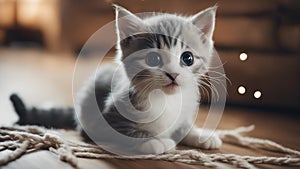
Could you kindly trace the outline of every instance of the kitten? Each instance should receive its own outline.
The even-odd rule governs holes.
[[[79,105],[76,109],[78,116],[78,128],[83,127],[83,135],[97,141],[119,144],[110,139],[113,135],[104,124],[99,124],[99,112],[93,108],[95,96],[97,104],[106,122],[115,130],[123,135],[135,138],[147,138],[138,144],[134,145],[137,151],[147,154],[157,154],[173,149],[179,141],[185,145],[206,149],[219,149],[222,143],[218,136],[206,130],[193,126],[195,116],[198,111],[200,96],[198,86],[198,81],[201,75],[205,74],[209,65],[213,50],[213,34],[215,22],[216,7],[211,7],[192,16],[187,17],[170,14],[156,14],[142,18],[135,15],[120,6],[115,5],[116,15],[117,49],[116,62],[101,66],[97,72],[96,80],[92,79],[82,90],[79,94]],[[27,123],[30,124],[30,120],[27,116]]]

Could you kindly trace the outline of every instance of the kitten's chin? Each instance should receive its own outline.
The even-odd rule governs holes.
[[[174,94],[179,91],[179,85],[176,83],[170,83],[170,84],[163,86],[162,87],[162,91],[167,94],[172,95],[170,94]]]

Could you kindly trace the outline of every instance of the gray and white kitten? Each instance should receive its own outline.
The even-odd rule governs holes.
[[[73,109],[58,109],[43,110],[35,108],[28,109],[19,97],[13,94],[10,98],[19,117],[18,125],[30,124],[61,128],[80,128],[83,136],[108,147],[108,151],[112,147],[118,147],[112,150],[120,150],[124,154],[122,148],[127,147],[140,154],[158,154],[175,148],[178,142],[190,146],[207,149],[219,149],[222,143],[218,136],[209,130],[198,128],[193,124],[198,110],[200,97],[199,88],[199,78],[207,72],[213,52],[213,42],[212,38],[215,22],[216,7],[211,7],[192,16],[186,17],[170,14],[157,14],[139,17],[119,6],[115,6],[116,10],[117,53],[115,63],[103,65],[98,69],[96,78],[92,78],[83,88],[78,97],[79,103],[74,105],[78,117],[76,122]],[[138,138],[133,141],[125,141],[120,137],[131,140],[127,138]]]
[[[87,133],[92,135],[97,136],[97,132],[105,130],[97,119],[99,115],[97,111],[92,109],[93,98],[96,96],[97,103],[105,119],[113,129],[124,135],[136,138],[152,138],[134,147],[139,151],[152,154],[161,153],[176,147],[176,138],[182,137],[181,143],[185,145],[206,149],[219,149],[222,143],[218,135],[206,131],[193,125],[195,116],[198,111],[200,96],[198,85],[200,76],[206,73],[209,66],[213,50],[213,40],[212,40],[215,22],[216,7],[211,7],[192,16],[186,17],[173,14],[156,14],[142,18],[135,15],[120,6],[115,6],[116,10],[116,30],[118,39],[117,46],[117,52],[115,63],[108,64],[99,68],[95,83],[94,79],[84,87],[80,94],[80,98],[78,112],[79,121]],[[144,123],[138,116],[139,111],[148,113]],[[136,115],[136,121],[123,117],[124,114]],[[132,108],[129,103],[134,107],[134,113]],[[104,136],[99,135],[99,139]]]

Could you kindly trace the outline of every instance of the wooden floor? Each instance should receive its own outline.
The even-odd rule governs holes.
[[[254,124],[256,125],[256,130],[247,135],[251,136],[270,139],[286,146],[300,150],[300,128],[298,124],[300,120],[299,116],[289,114],[255,111],[251,110],[228,108],[224,112],[219,128],[226,129],[231,129],[236,127]],[[120,168],[124,169],[155,168],[159,169],[162,168],[171,168],[178,169],[185,168],[189,169],[206,168],[198,165],[191,165],[161,161],[141,160],[134,161],[116,160],[105,160],[83,159],[79,159],[79,168],[90,169],[96,168],[111,169],[116,169]],[[47,151],[40,151],[28,154],[2,168],[5,169],[33,168],[72,168],[71,166],[59,160],[57,156]],[[267,152],[259,150],[255,150],[236,146],[234,145],[224,144],[220,150],[204,151],[208,153],[214,153],[218,152],[223,153],[233,153],[243,155],[252,155],[256,156],[261,155],[284,156],[284,154]],[[263,165],[259,165],[259,168],[298,168],[296,167]],[[206,114],[207,109],[204,109],[204,112],[199,114],[197,122],[200,126]]]
[[[71,56],[61,57],[53,57],[38,51],[14,51],[0,50],[0,76],[1,80],[0,87],[0,125],[5,124],[12,124],[17,118],[13,111],[9,102],[8,97],[11,92],[17,92],[23,96],[28,104],[33,105],[41,105],[43,102],[48,101],[55,105],[72,105],[72,93],[70,87],[71,86],[72,72],[75,60]],[[273,112],[267,111],[251,110],[241,107],[239,108],[227,107],[219,124],[219,129],[232,129],[241,126],[245,126],[255,124],[256,130],[247,135],[256,137],[270,139],[286,146],[300,150],[300,112]],[[120,168],[124,169],[151,168],[171,168],[178,169],[187,168],[189,169],[206,168],[198,165],[191,165],[161,161],[141,160],[136,161],[79,159],[79,168],[94,169],[92,168],[112,169],[116,169]],[[57,156],[47,151],[38,151],[23,156],[19,159],[5,166],[0,166],[1,169],[38,168],[72,168],[71,166],[59,160]],[[239,147],[232,145],[224,144],[220,150],[204,151],[210,153],[220,152],[221,153],[233,153],[243,155],[252,155],[256,156],[261,155],[284,156],[284,154],[272,153]],[[202,108],[196,121],[197,125],[201,126],[207,114],[207,108]],[[298,168],[295,167],[260,165],[259,168]],[[66,134],[66,140],[70,136]]]

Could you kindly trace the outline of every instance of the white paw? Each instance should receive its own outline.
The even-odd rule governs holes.
[[[221,147],[222,143],[222,141],[217,134],[213,133],[209,133],[203,132],[200,136],[198,140],[198,147],[204,149],[219,149]]]
[[[160,139],[152,139],[142,144],[139,148],[139,149],[142,153],[149,154],[159,154],[163,153],[167,151],[174,150],[176,146],[176,143],[171,139],[164,138]]]

